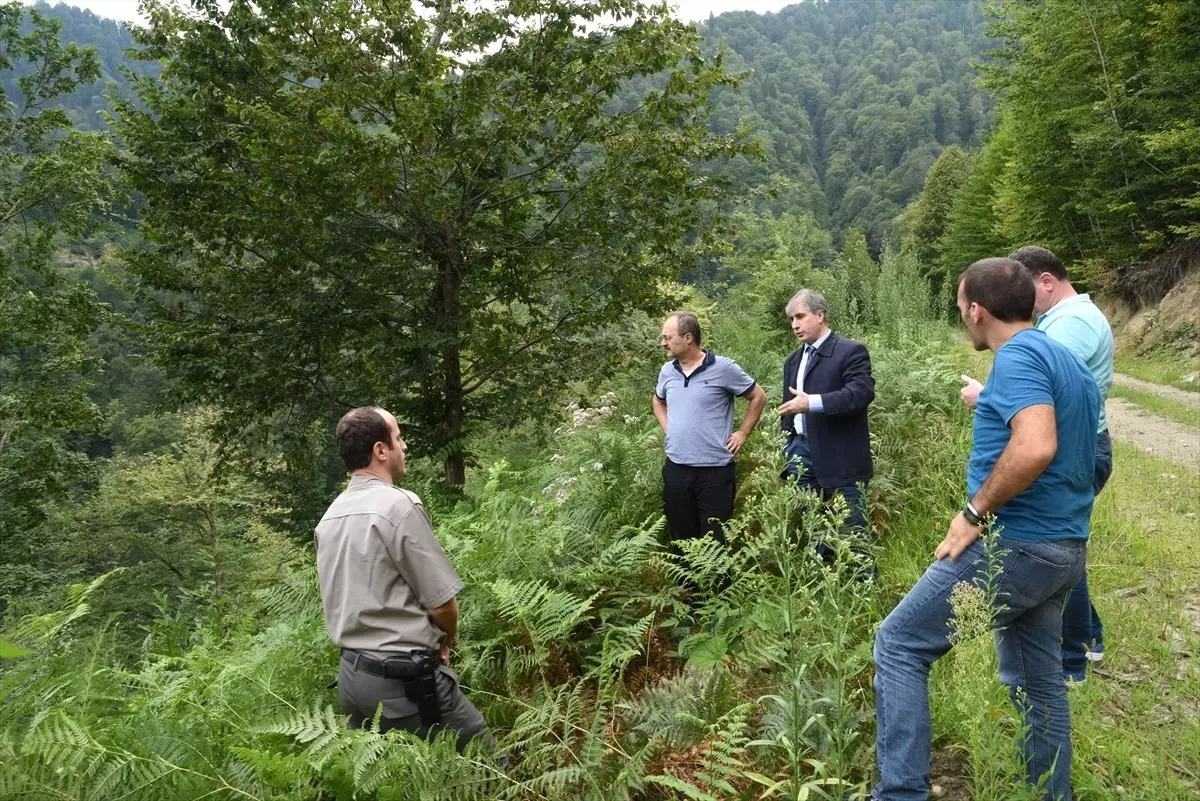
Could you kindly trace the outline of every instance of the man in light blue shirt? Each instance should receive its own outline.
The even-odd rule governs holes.
[[[1112,444],[1108,429],[1105,405],[1113,383],[1114,367],[1113,363],[1114,347],[1111,328],[1105,316],[1086,294],[1078,294],[1070,283],[1065,266],[1051,251],[1035,246],[1027,246],[1014,251],[1010,257],[1023,265],[1035,283],[1035,300],[1036,328],[1074,352],[1086,365],[1097,383],[1100,404],[1096,454],[1096,465],[1093,486],[1095,494],[1099,494],[1112,472]],[[1103,626],[1091,601],[1085,572],[1074,589],[1064,610],[1062,651],[1065,678],[1076,682],[1085,680],[1087,663],[1099,660],[1103,654]]]
[[[1050,250],[1029,245],[1013,252],[1009,257],[1021,264],[1034,282],[1036,327],[1077,355],[1084,362],[1097,384],[1100,407],[1095,459],[1094,494],[1099,494],[1112,472],[1112,446],[1104,407],[1113,383],[1113,335],[1107,319],[1086,294],[1077,293],[1071,284],[1065,266]],[[1103,655],[1103,625],[1091,601],[1085,573],[1073,590],[1064,609],[1062,654],[1065,678],[1078,682],[1086,679],[1086,666],[1089,661],[1098,661]],[[973,409],[982,385],[964,376],[967,384],[962,391],[963,401]]]

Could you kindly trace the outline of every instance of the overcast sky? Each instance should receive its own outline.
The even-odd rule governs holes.
[[[797,0],[673,0],[684,18],[694,20],[706,20],[710,12],[718,14],[734,10],[749,10],[759,12],[772,12],[799,1]],[[127,21],[137,20],[138,0],[68,0],[64,4],[88,9],[100,16]],[[57,4],[56,0],[49,0],[52,5]]]

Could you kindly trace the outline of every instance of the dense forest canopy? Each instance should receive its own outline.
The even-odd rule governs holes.
[[[103,113],[111,109],[105,94],[112,88],[127,95],[131,87],[129,74],[157,74],[159,67],[155,62],[140,62],[129,58],[129,51],[135,47],[133,35],[125,23],[101,17],[90,11],[62,3],[51,5],[41,0],[33,7],[61,22],[61,40],[92,48],[96,58],[99,73],[96,79],[82,82],[71,91],[58,96],[57,105],[65,110],[76,128],[98,130],[108,127]],[[0,86],[9,98],[18,102],[23,96],[18,83],[20,76],[31,73],[34,65],[19,63],[0,77]],[[27,32],[32,24],[26,18],[22,29]]]
[[[741,189],[768,195],[756,204],[760,209],[811,213],[822,227],[840,234],[853,227],[864,233],[875,253],[892,231],[892,219],[920,192],[924,174],[946,146],[978,147],[989,127],[993,103],[970,64],[987,49],[986,20],[978,3],[953,0],[830,2],[797,3],[773,15],[731,11],[697,26],[708,54],[727,47],[727,67],[747,76],[738,89],[717,89],[710,125],[716,135],[728,135],[743,127],[764,146],[765,161],[745,156],[723,169]],[[156,74],[156,63],[130,60],[126,53],[136,45],[127,27],[67,5],[38,6],[63,22],[63,39],[95,47],[103,78],[60,99],[78,126],[102,126],[105,81],[114,81],[116,90],[128,96],[131,87],[122,67],[136,74]]]
[[[702,25],[708,45],[725,44],[735,56],[730,66],[744,65],[751,72],[739,91],[721,90],[712,123],[723,130],[746,124],[765,142],[767,158],[757,165],[744,160],[732,170],[744,187],[777,189],[778,197],[763,204],[775,210],[808,210],[823,227],[840,233],[852,228],[862,231],[875,251],[892,232],[892,220],[920,191],[926,171],[948,145],[976,147],[988,130],[992,105],[990,94],[979,88],[972,62],[986,50],[985,20],[977,3],[936,2],[824,2],[796,4],[775,14],[727,13]]]

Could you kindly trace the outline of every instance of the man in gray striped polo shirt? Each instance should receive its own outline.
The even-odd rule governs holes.
[[[757,423],[766,404],[766,392],[734,360],[701,349],[701,330],[696,316],[688,312],[675,312],[663,323],[661,343],[672,359],[662,366],[651,405],[665,435],[666,460],[663,467],[664,509],[673,540],[694,539],[709,533],[723,539],[721,524],[732,516],[736,473],[734,458]],[[734,398],[745,397],[750,403],[741,425],[733,431]]]

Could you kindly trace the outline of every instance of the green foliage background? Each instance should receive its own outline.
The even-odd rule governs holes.
[[[780,484],[777,430],[769,414],[739,460],[739,497],[731,548],[702,542],[674,557],[661,546],[661,438],[645,397],[660,360],[650,303],[600,327],[562,325],[569,362],[535,351],[523,376],[537,392],[499,394],[476,410],[464,437],[473,459],[462,489],[446,488],[441,448],[415,455],[407,484],[423,497],[464,580],[462,639],[453,661],[515,762],[511,775],[499,775],[489,755],[343,727],[329,683],[337,658],[322,625],[309,544],[312,526],[342,481],[326,418],[273,416],[230,433],[236,412],[186,379],[163,347],[164,321],[197,307],[195,261],[174,262],[170,281],[129,261],[149,245],[132,228],[154,197],[126,193],[117,165],[130,158],[100,112],[115,107],[144,122],[124,70],[155,87],[158,63],[127,58],[130,32],[82,11],[0,5],[3,92],[0,258],[0,798],[385,798],[863,798],[872,773],[870,646],[875,623],[914,580],[961,495],[970,426],[959,402],[953,338],[938,319],[952,312],[953,278],[972,260],[1036,241],[1063,254],[1081,284],[1150,300],[1173,280],[1142,261],[1178,252],[1197,236],[1200,11],[1187,2],[807,2],[773,15],[729,13],[696,26],[698,52],[741,74],[739,87],[713,84],[706,136],[757,144],[738,153],[678,164],[708,188],[724,180],[739,191],[696,212],[720,224],[703,243],[681,225],[670,245],[697,261],[622,273],[636,295],[697,310],[714,349],[737,359],[779,401],[782,359],[794,344],[780,310],[801,284],[827,293],[835,329],[869,343],[879,395],[870,412],[877,473],[869,488],[883,583],[857,583],[853,557],[827,571],[809,556],[808,540],[836,531],[843,510],[822,510]],[[1010,798],[1018,770],[1008,744],[1014,725],[991,668],[987,638],[970,637],[938,668],[934,681],[957,691],[933,705],[937,732],[969,749],[968,774],[976,798]],[[1082,782],[1099,799],[1121,780],[1150,799],[1189,797],[1186,772],[1168,766],[1145,781],[1136,738],[1122,737],[1131,754],[1112,763],[1092,753]],[[235,354],[218,332],[205,345],[220,357],[193,364],[237,383],[254,363],[268,382],[281,366],[252,347]],[[612,93],[611,111],[629,110],[665,80],[644,70]],[[209,314],[248,300],[219,277],[233,262],[213,251]],[[179,210],[178,248],[189,235],[209,245],[222,217]],[[310,224],[275,225],[268,213],[264,227],[293,245],[314,233]],[[247,278],[265,292],[296,277],[283,267]],[[281,129],[260,126],[246,142],[269,151]],[[684,604],[680,584],[704,588],[701,609]],[[270,104],[227,105],[262,123]],[[522,324],[547,311],[530,295]],[[228,201],[216,180],[206,213]],[[370,365],[384,373],[389,355],[381,344]],[[309,402],[302,380],[287,392]]]

